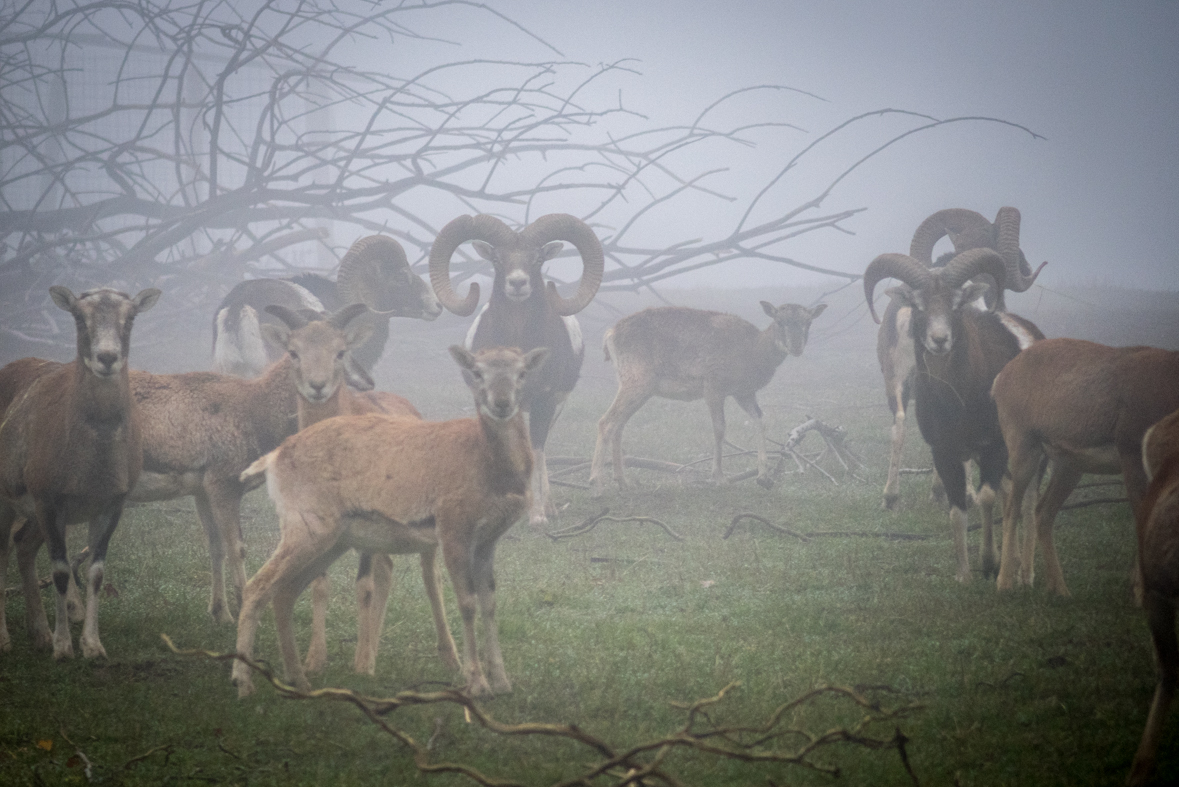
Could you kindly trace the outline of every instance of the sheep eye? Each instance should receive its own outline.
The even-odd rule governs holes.
[[[336,359],[337,357],[337,360],[341,360],[345,357],[345,352],[346,351],[342,350],[337,353]]]
[[[290,350],[288,354],[292,360],[297,362],[299,359],[298,353],[294,350]]]

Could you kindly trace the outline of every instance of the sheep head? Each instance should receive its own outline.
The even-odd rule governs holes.
[[[376,315],[386,318],[393,316],[432,320],[441,314],[442,308],[431,287],[413,271],[401,244],[389,236],[372,235],[358,239],[350,248],[341,261],[337,278],[337,289],[342,304],[364,303]]]
[[[912,256],[897,254],[882,254],[872,261],[864,273],[864,292],[874,319],[880,323],[872,304],[876,285],[885,278],[896,278],[908,286],[890,288],[886,294],[914,310],[911,328],[914,341],[934,355],[944,355],[953,348],[953,326],[959,311],[983,295],[989,285],[969,280],[984,273],[994,278],[999,296],[993,308],[1003,309],[1002,296],[1005,283],[1006,265],[999,253],[990,249],[973,249],[958,255],[943,268],[930,270]]]
[[[516,348],[492,347],[473,352],[459,345],[454,345],[449,348],[451,355],[463,370],[464,380],[473,392],[478,410],[483,415],[495,421],[505,421],[511,419],[519,412],[520,396],[526,377],[544,364],[550,350],[544,346],[523,353]]]
[[[511,302],[522,303],[542,293],[557,314],[567,316],[580,312],[592,300],[601,283],[604,267],[604,257],[600,242],[589,226],[576,217],[566,214],[549,214],[541,217],[517,233],[493,216],[481,214],[476,216],[460,216],[448,223],[440,232],[432,248],[430,258],[430,279],[438,298],[447,309],[460,316],[470,315],[478,305],[480,289],[477,283],[471,284],[465,297],[459,298],[452,288],[449,271],[450,259],[457,247],[471,240],[479,255],[491,262],[495,270],[494,290]],[[572,298],[563,298],[558,294],[554,283],[543,281],[542,265],[562,250],[562,240],[573,243],[582,258],[583,270],[577,291]]]
[[[785,304],[776,307],[768,301],[761,301],[760,304],[766,314],[773,319],[772,332],[774,344],[778,350],[791,356],[801,356],[808,339],[811,322],[825,310],[827,306],[824,302],[810,308],[796,304]]]
[[[358,390],[371,390],[376,385],[365,370],[352,360],[350,352],[364,343],[372,333],[372,324],[357,318],[369,312],[367,306],[358,303],[349,305],[330,315],[307,309],[293,310],[280,305],[267,306],[266,311],[283,321],[283,326],[264,322],[261,327],[266,340],[286,351],[291,361],[293,378],[299,395],[309,402],[317,404],[329,400],[345,382]]]
[[[76,296],[65,286],[54,286],[49,289],[52,300],[58,307],[71,313],[76,323],[78,357],[89,371],[101,378],[113,377],[124,369],[130,348],[130,335],[135,315],[152,308],[162,292],[154,288],[144,289],[133,298],[124,293],[108,288],[91,290]]]

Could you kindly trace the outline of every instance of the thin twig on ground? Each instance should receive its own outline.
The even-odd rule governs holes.
[[[804,542],[808,541],[813,538],[832,537],[856,537],[883,538],[887,540],[908,540],[913,541],[930,539],[931,535],[884,531],[816,531],[800,532],[772,522],[756,514],[749,512],[742,512],[735,516],[721,538],[728,539],[735,531],[737,526],[743,519],[751,519],[766,525],[774,530],[794,537]]]
[[[619,523],[633,522],[655,524],[662,528],[669,536],[678,541],[684,541],[682,537],[663,522],[657,519],[645,516],[613,517],[608,516],[609,509],[605,508],[598,514],[590,517],[575,525],[546,533],[553,541],[579,536],[591,531],[601,522],[605,521]]]
[[[429,740],[423,744],[388,720],[395,711],[405,707],[452,704],[462,707],[470,721],[495,734],[510,737],[531,736],[569,741],[591,751],[591,759],[573,779],[562,780],[556,784],[591,784],[617,787],[646,784],[645,779],[672,786],[684,783],[669,770],[675,750],[688,750],[700,756],[732,761],[792,765],[834,776],[841,774],[839,766],[813,761],[811,754],[838,743],[848,743],[876,751],[897,750],[908,775],[917,783],[904,748],[909,741],[895,723],[924,707],[915,701],[891,710],[882,708],[879,702],[846,687],[821,685],[777,707],[763,724],[719,726],[708,716],[708,709],[728,698],[741,684],[730,683],[713,696],[688,704],[670,703],[687,715],[683,725],[663,737],[620,749],[574,724],[529,723],[509,724],[498,722],[476,702],[455,690],[426,693],[404,691],[387,698],[368,697],[346,689],[326,688],[303,692],[277,679],[267,666],[238,654],[178,649],[166,634],[160,636],[174,653],[219,661],[239,660],[272,684],[281,697],[298,700],[343,702],[353,705],[375,726],[411,750],[417,769],[424,774],[454,773],[485,787],[516,787],[521,781],[496,779],[460,762],[434,762]],[[794,718],[800,708],[826,696],[843,699],[860,711],[857,722],[816,735],[804,729],[781,726],[784,719]],[[868,730],[882,723],[893,723],[894,733],[888,738],[873,737]],[[437,744],[437,723],[430,739]]]

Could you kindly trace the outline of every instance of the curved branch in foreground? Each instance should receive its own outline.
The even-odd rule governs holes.
[[[741,683],[729,683],[714,696],[686,704],[670,703],[687,714],[683,725],[664,736],[622,749],[573,724],[537,723],[504,724],[496,720],[477,703],[455,690],[436,692],[403,691],[386,698],[369,697],[346,689],[326,688],[303,693],[277,679],[267,666],[233,653],[178,649],[166,633],[160,636],[172,653],[222,662],[240,660],[271,683],[281,697],[299,700],[344,702],[357,708],[370,722],[412,751],[416,768],[423,773],[455,773],[485,787],[523,787],[523,782],[494,778],[462,763],[433,762],[431,748],[391,723],[387,718],[400,708],[424,705],[453,705],[462,707],[467,718],[490,732],[507,737],[528,736],[563,739],[581,745],[593,753],[579,776],[553,785],[596,784],[618,786],[641,784],[646,777],[674,785],[683,783],[668,768],[671,753],[680,748],[720,760],[799,766],[837,777],[841,768],[813,761],[811,755],[836,743],[847,743],[878,751],[897,750],[907,774],[915,785],[919,783],[908,761],[906,746],[909,740],[896,726],[892,737],[875,737],[868,733],[871,727],[883,723],[895,724],[924,706],[914,702],[889,710],[856,690],[823,684],[777,707],[762,724],[716,726],[708,716],[707,709],[724,701]],[[796,710],[826,695],[844,700],[860,712],[856,723],[817,734],[798,728],[781,726],[784,719],[794,717]],[[786,743],[789,739],[799,741],[792,748]]]

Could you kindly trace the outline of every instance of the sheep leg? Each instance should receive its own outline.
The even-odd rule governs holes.
[[[39,525],[33,520],[22,520],[22,525],[13,535],[17,553],[17,563],[26,604],[27,628],[32,646],[39,650],[49,650],[52,646],[52,636],[42,598],[36,568],[36,557],[44,541]]]
[[[1001,441],[983,448],[978,458],[979,471],[981,484],[976,500],[981,510],[983,521],[983,535],[980,547],[980,559],[984,578],[997,577],[1000,565],[1000,557],[996,550],[994,536],[994,511],[996,498],[1004,489],[1004,479],[1007,472],[1008,456],[1005,444]],[[964,463],[964,476],[968,477]]]
[[[7,571],[12,543],[11,534],[16,515],[14,509],[7,503],[0,500],[0,593],[3,593],[7,585]],[[11,641],[7,626],[4,598],[0,595],[0,653],[11,651]],[[30,614],[29,621],[33,620]]]
[[[1175,605],[1151,592],[1144,600],[1155,653],[1158,682],[1140,744],[1134,758],[1128,781],[1128,785],[1138,785],[1146,783],[1153,769],[1164,726],[1179,680],[1179,641],[1176,637],[1175,626]]]
[[[718,397],[709,393],[705,398],[711,417],[714,435],[714,445],[713,480],[718,484],[723,484],[725,480],[721,465],[725,430],[724,397]]]
[[[299,591],[318,573],[322,573],[334,558],[343,552],[345,547],[339,545],[339,528],[312,514],[302,513],[296,521],[280,521],[282,535],[275,551],[262,567],[246,585],[238,621],[236,653],[247,658],[251,658],[261,612],[275,597],[281,586],[295,581],[293,577],[302,577]],[[234,661],[231,682],[238,687],[239,698],[252,694],[255,690],[250,669],[243,661]],[[288,674],[302,674],[293,641],[293,624],[289,618],[280,624],[290,636],[290,651],[294,654],[293,663],[284,663]],[[306,567],[315,565],[319,567],[308,572]],[[318,560],[321,555],[327,556],[326,562]]]
[[[98,611],[103,584],[105,560],[111,538],[121,518],[124,502],[123,498],[119,498],[111,506],[109,510],[100,514],[90,521],[88,538],[91,560],[87,576],[86,611],[80,643],[84,658],[107,657],[106,652],[100,641],[98,621]]]
[[[477,584],[473,569],[474,561],[472,546],[460,532],[454,532],[460,529],[458,525],[447,512],[435,510],[436,529],[441,534],[443,558],[449,572],[462,619],[463,631],[463,660],[462,669],[465,682],[464,692],[471,697],[487,696],[492,693],[479,661],[475,635],[475,618],[477,610]]]
[[[549,495],[549,482],[544,449],[548,434],[563,404],[565,394],[555,393],[540,396],[532,402],[529,414],[529,429],[534,461],[532,479],[533,500],[529,518],[530,525],[537,527],[547,524],[550,512]]]
[[[763,413],[756,400],[756,394],[750,394],[746,396],[734,396],[735,402],[754,420],[758,433],[758,468],[757,483],[764,488],[768,489],[773,486],[773,481],[768,477],[767,460],[766,435]]]
[[[506,673],[498,636],[498,629],[495,617],[496,605],[493,565],[495,542],[477,546],[475,550],[473,570],[484,634],[484,650],[487,659],[492,691],[497,694],[509,693],[513,690]]]
[[[1049,460],[1046,454],[1042,456],[1034,478],[1026,490],[1022,507],[1019,514],[1020,520],[1023,524],[1023,540],[1020,553],[1019,580],[1025,586],[1032,587],[1034,583],[1034,557],[1037,535],[1035,526],[1035,513],[1038,503]]]
[[[1042,496],[1037,502],[1035,510],[1035,524],[1038,543],[1044,556],[1046,585],[1047,590],[1065,597],[1070,596],[1054,545],[1053,532],[1054,521],[1059,510],[1083,475],[1082,470],[1067,462],[1054,462],[1052,474]],[[1029,554],[1027,558],[1028,566],[1032,564],[1035,555]]]
[[[904,385],[898,385],[896,390],[888,391],[889,403],[894,415],[894,420],[890,432],[890,451],[888,471],[882,504],[884,509],[891,510],[895,508],[899,500],[899,473],[902,457],[905,435],[906,407],[908,399]],[[935,478],[940,486],[940,480],[935,474]]]
[[[1119,439],[1118,444],[1119,459],[1123,474],[1123,480],[1132,512],[1137,519],[1149,483],[1142,460],[1141,436],[1138,439],[1127,444],[1125,440]],[[1137,558],[1133,564],[1131,580],[1135,601],[1141,606],[1144,602],[1144,585],[1141,562]]]
[[[374,675],[380,635],[384,622],[392,580],[392,558],[386,554],[361,553],[356,586],[358,635],[354,661],[354,671],[363,674]]]
[[[52,640],[53,648],[53,658],[57,660],[72,658],[74,654],[68,619],[66,600],[71,572],[69,566],[65,533],[65,523],[59,520],[58,513],[52,503],[38,499],[35,503],[35,515],[40,525],[42,534],[47,543],[55,589],[55,620]]]
[[[317,674],[325,668],[327,661],[326,630],[326,613],[330,595],[330,582],[326,574],[321,574],[313,579],[311,583],[312,597],[312,634],[304,665],[305,672],[309,674]]]
[[[219,623],[232,624],[234,620],[226,602],[224,570],[226,543],[222,534],[223,530],[219,525],[209,500],[208,492],[202,488],[195,493],[194,498],[199,519],[203,529],[209,553],[212,582],[211,595],[208,612]]]
[[[438,652],[446,666],[453,672],[457,672],[461,669],[456,645],[447,623],[439,576],[436,569],[436,549],[433,548],[420,554],[422,577],[431,607],[436,628]]]
[[[625,480],[621,439],[623,430],[627,422],[652,396],[645,388],[627,386],[620,383],[619,389],[611,405],[598,423],[598,435],[591,467],[590,484],[596,494],[601,494],[604,490],[603,474],[606,450],[611,450],[614,480],[620,488],[626,489],[629,483]]]
[[[997,583],[998,590],[1011,590],[1017,580],[1017,561],[1016,554],[1017,532],[1022,523],[1024,498],[1029,488],[1041,470],[1043,454],[1040,442],[1030,435],[1022,435],[1018,443],[1010,448],[1008,462],[1011,479],[1011,489],[1003,508],[1003,524],[1000,568]],[[1034,558],[1034,528],[1025,526],[1025,535],[1021,556],[1018,561],[1018,582],[1031,587]]]
[[[219,529],[234,588],[234,603],[240,609],[246,580],[244,559],[245,550],[240,521],[240,508],[243,491],[240,483],[236,477],[231,479],[220,479],[212,483],[207,483],[206,490],[211,511]]]
[[[959,582],[965,583],[970,581],[971,577],[967,545],[967,524],[966,479],[963,464],[956,456],[947,456],[943,453],[935,452],[933,457],[935,468],[942,478],[950,504],[950,522],[958,568],[956,577]]]

